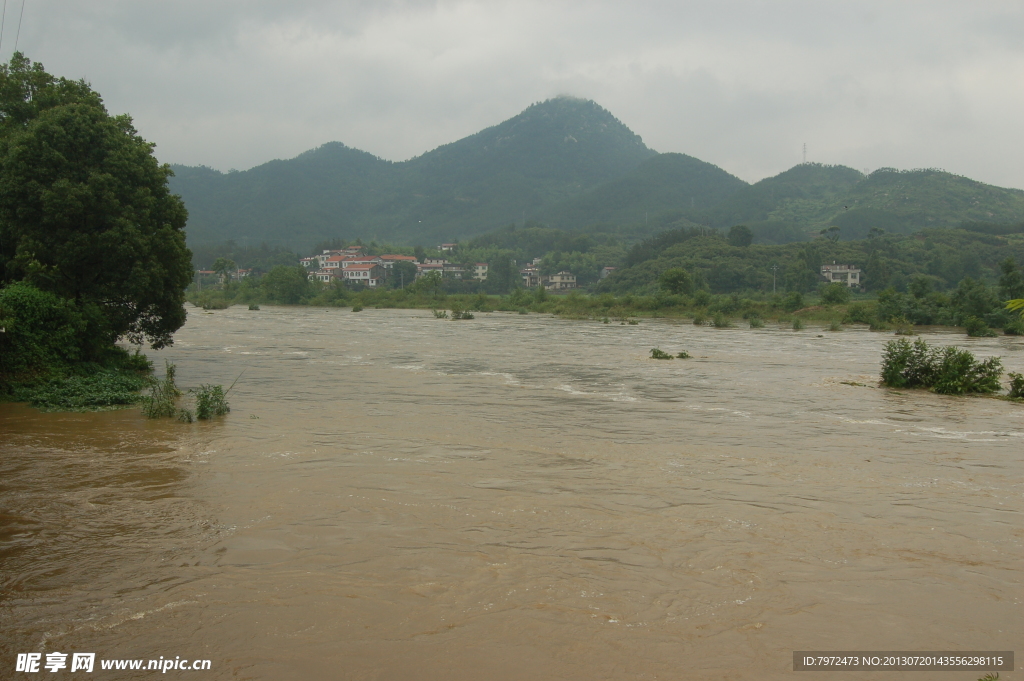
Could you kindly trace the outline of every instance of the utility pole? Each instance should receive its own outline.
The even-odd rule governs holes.
[[[772,265],[771,268],[773,271],[773,296],[776,292],[776,274],[778,267],[777,263],[776,265]]]

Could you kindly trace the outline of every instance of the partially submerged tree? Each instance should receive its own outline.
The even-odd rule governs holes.
[[[4,286],[20,280],[74,302],[89,323],[88,336],[96,345],[108,345],[123,337],[134,343],[150,342],[155,349],[172,343],[172,334],[185,322],[184,291],[191,279],[191,256],[185,244],[186,211],[180,198],[168,192],[169,166],[159,164],[153,155],[153,146],[137,134],[128,115],[109,116],[99,95],[84,82],[56,78],[16,51],[9,64],[0,67],[0,274]]]

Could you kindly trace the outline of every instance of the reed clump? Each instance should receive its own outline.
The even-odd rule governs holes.
[[[792,329],[795,331],[802,330],[806,327],[803,322],[800,318],[795,318],[792,323]]]
[[[175,382],[176,366],[165,361],[165,379],[153,382],[149,395],[141,398],[142,413],[148,418],[174,417],[178,412],[176,401],[183,394],[177,387]]]

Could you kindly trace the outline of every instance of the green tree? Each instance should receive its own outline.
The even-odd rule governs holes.
[[[659,284],[661,288],[672,294],[689,294],[692,289],[692,279],[688,271],[682,268],[673,268],[664,271],[659,277]]]
[[[212,268],[213,271],[221,276],[225,280],[227,279],[230,273],[237,270],[237,265],[234,260],[223,257],[218,257],[214,262]]]
[[[407,287],[414,283],[417,271],[416,265],[408,261],[396,261],[389,276],[389,285],[393,288],[400,288]]]
[[[730,245],[738,247],[745,247],[750,246],[753,240],[753,235],[750,229],[744,225],[736,225],[731,227],[728,233],[727,240]]]
[[[75,303],[88,321],[88,335],[98,345],[108,345],[122,337],[138,344],[147,339],[155,349],[172,343],[172,334],[185,322],[184,290],[192,279],[191,256],[185,244],[184,228],[187,216],[182,200],[168,191],[169,167],[155,161],[152,144],[139,137],[129,116],[109,116],[98,95],[83,82],[55,78],[17,52],[9,64],[0,66],[0,259],[3,263],[3,284],[24,281]]]
[[[827,304],[845,304],[849,302],[851,297],[850,289],[844,284],[840,282],[832,282],[821,286],[820,293],[821,302]]]
[[[999,288],[1000,296],[1005,299],[1015,299],[1024,298],[1024,278],[1012,257],[1008,258],[998,264],[1002,274],[999,279]]]
[[[820,234],[832,243],[837,243],[840,238],[840,227],[833,225],[820,231]]]
[[[268,299],[285,304],[297,304],[311,292],[311,285],[308,279],[308,273],[303,266],[287,266],[279,265],[272,268],[261,280],[261,284]]]

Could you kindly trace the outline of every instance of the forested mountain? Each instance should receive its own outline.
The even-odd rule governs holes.
[[[562,97],[536,104],[505,122],[405,162],[392,163],[334,142],[286,161],[273,161],[244,172],[221,173],[207,168],[176,167],[171,189],[182,195],[190,212],[189,239],[196,243],[236,239],[280,241],[303,248],[325,238],[357,238],[429,243],[468,237],[535,215],[544,207],[621,176],[656,154],[641,139],[604,109],[591,101]]]
[[[616,118],[592,101],[563,97],[536,104],[505,122],[404,162],[390,162],[333,141],[289,160],[275,160],[244,172],[223,173],[204,167],[175,166],[170,189],[182,196],[189,211],[188,238],[193,246],[234,241],[306,250],[317,242],[334,238],[425,245],[472,238],[503,226],[533,220],[557,229],[614,232],[632,240],[673,228],[749,226],[757,243],[787,243],[816,237],[823,229],[838,227],[840,240],[865,238],[873,227],[892,233],[909,233],[925,227],[951,227],[967,221],[1015,223],[1024,220],[1024,191],[994,187],[942,171],[881,169],[867,176],[851,168],[808,163],[750,185],[714,165],[680,153],[657,154]]]
[[[681,217],[694,219],[739,190],[748,188],[746,183],[716,166],[684,154],[666,153],[650,158],[622,177],[603,184],[580,195],[554,205],[541,212],[541,219],[563,229],[577,229],[595,225],[611,227],[642,223],[649,224],[652,217],[663,221],[667,214],[677,219]]]
[[[751,228],[757,242],[782,243],[805,240],[832,226],[840,227],[840,237],[844,240],[865,238],[872,228],[906,234],[925,227],[951,227],[967,221],[1015,222],[1024,219],[1024,191],[995,187],[939,170],[900,171],[889,168],[880,169],[866,176],[849,167],[815,164],[802,164],[782,173],[738,190],[703,215],[691,219],[720,229],[743,223]]]

